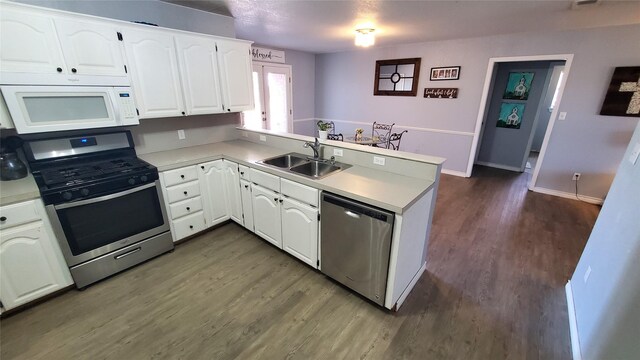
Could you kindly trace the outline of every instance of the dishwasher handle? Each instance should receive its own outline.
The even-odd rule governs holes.
[[[326,193],[323,193],[322,200],[325,202],[338,206],[343,207],[345,214],[351,217],[358,218],[365,216],[370,217],[385,222],[393,224],[394,218],[394,214],[357,202],[353,200]]]

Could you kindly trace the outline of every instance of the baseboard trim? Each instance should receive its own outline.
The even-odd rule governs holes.
[[[573,360],[582,360],[581,351],[580,347],[578,334],[577,323],[575,312],[575,307],[573,299],[573,294],[572,290],[571,281],[569,280],[565,286],[566,300],[567,300],[568,312],[570,331],[571,344],[572,350]]]
[[[425,262],[412,279],[398,299],[394,307],[393,306],[394,311],[398,311],[398,310],[406,299],[415,285],[422,275],[426,270],[426,262]]]
[[[518,172],[524,172],[519,168],[505,165],[492,163],[490,162],[476,161],[475,164],[485,166],[501,169],[506,170]]]
[[[531,190],[535,192],[566,198],[576,200],[580,200],[589,203],[597,205],[602,205],[604,200],[600,198],[592,197],[584,195],[578,194],[580,199],[577,199],[575,193],[572,193],[555,190],[539,187],[533,187]]]
[[[444,169],[442,169],[441,172],[445,174],[450,175],[461,177],[467,177],[465,172],[452,170]]]

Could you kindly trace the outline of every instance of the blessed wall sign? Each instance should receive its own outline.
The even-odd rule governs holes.
[[[252,47],[251,54],[252,52],[252,57],[253,61],[259,61],[279,63],[285,63],[285,52],[283,51],[270,49],[266,48],[256,47]]]
[[[457,98],[458,94],[458,88],[424,88],[424,98],[443,98],[452,99]]]

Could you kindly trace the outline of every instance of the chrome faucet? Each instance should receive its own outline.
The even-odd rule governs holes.
[[[305,142],[303,146],[305,148],[311,147],[314,153],[314,160],[318,160],[320,156],[319,154],[320,146],[321,146],[319,142],[318,138],[315,138],[315,142],[313,144],[309,142]]]

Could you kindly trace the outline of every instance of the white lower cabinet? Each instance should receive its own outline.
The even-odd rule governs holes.
[[[318,237],[318,208],[313,207],[294,200],[290,198],[284,197],[281,206],[282,236],[283,249],[297,258],[313,267],[317,267]]]
[[[240,180],[240,187],[242,207],[243,213],[244,227],[250,231],[254,232],[254,221],[253,214],[252,195],[251,182],[244,180]]]
[[[29,302],[73,284],[71,276],[44,212],[44,208],[40,200],[31,200],[26,202],[10,205],[0,208],[2,231],[0,235],[0,298],[4,309],[8,310]],[[32,212],[38,215],[34,220]],[[13,226],[10,224],[22,224]]]
[[[207,222],[207,226],[212,226],[223,222],[229,219],[226,202],[224,184],[225,186],[225,168],[223,160],[216,160],[198,165],[200,184],[202,192],[205,218]]]
[[[254,230],[256,234],[278,247],[282,249],[282,231],[281,224],[280,199],[280,194],[272,190],[263,187],[254,183],[252,186],[252,208],[254,215]]]
[[[238,164],[227,160],[223,160],[224,166],[224,189],[228,215],[230,219],[241,225],[244,225],[243,216],[243,211],[240,190],[240,178],[238,170]]]

